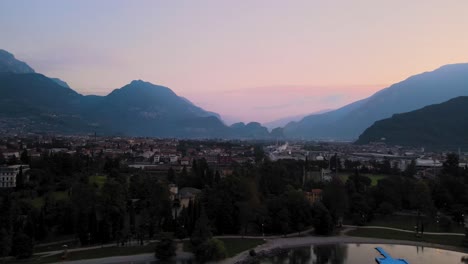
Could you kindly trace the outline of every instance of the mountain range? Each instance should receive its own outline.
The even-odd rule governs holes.
[[[389,87],[384,89],[365,99],[353,103],[333,111],[316,115],[311,115],[304,117],[300,122],[292,122],[285,126],[284,131],[285,136],[289,138],[353,140],[357,139],[362,132],[376,121],[390,117],[394,114],[408,112],[433,104],[441,103],[455,97],[468,95],[468,64],[454,64],[441,67],[431,72],[427,72],[413,76],[401,82],[394,84]]]
[[[0,56],[0,118],[6,127],[18,127],[18,121],[24,132],[77,133],[91,133],[95,132],[110,135],[146,136],[163,137],[198,138],[270,138],[267,128],[262,127],[257,123],[250,123],[246,125],[237,124],[229,127],[222,122],[219,115],[205,110],[195,105],[185,98],[179,96],[167,87],[156,85],[140,80],[135,80],[121,88],[116,89],[106,96],[82,95],[70,88],[66,82],[37,73],[25,63],[15,59],[13,55],[1,49]]]
[[[4,132],[13,129],[15,133],[51,133],[86,134],[95,132],[108,135],[196,138],[276,139],[354,140],[377,121],[391,117],[395,114],[409,112],[430,105],[440,103],[459,96],[468,96],[468,64],[455,64],[447,65],[433,71],[416,75],[382,90],[367,98],[355,102],[335,110],[307,115],[298,121],[290,122],[282,128],[270,124],[271,132],[264,126],[256,122],[246,124],[238,123],[228,126],[223,122],[219,114],[204,110],[166,87],[139,80],[135,80],[105,96],[83,95],[76,92],[65,82],[57,78],[51,78],[36,72],[24,62],[18,60],[10,53],[0,49],[0,129]]]
[[[436,148],[453,149],[460,147],[468,147],[468,117],[468,97],[464,96],[455,98],[443,103],[428,106],[411,112],[393,115],[391,118],[381,120],[374,123],[371,127],[367,128],[355,143],[364,144],[372,142],[385,142],[394,145],[401,145],[423,147],[432,149]]]

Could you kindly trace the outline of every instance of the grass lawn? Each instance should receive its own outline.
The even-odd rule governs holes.
[[[262,239],[236,238],[225,238],[221,239],[218,239],[223,242],[227,251],[228,255],[227,257],[232,257],[246,250],[252,249],[259,245],[261,245],[265,243],[266,242]],[[193,251],[193,249],[190,241],[184,241],[183,247],[184,251],[191,252]]]
[[[89,184],[93,185],[97,185],[100,190],[104,184],[107,180],[107,177],[103,175],[94,175],[89,177]]]
[[[35,246],[34,249],[34,253],[46,252],[49,251],[62,250],[64,245],[66,244],[68,247],[68,249],[76,248],[79,247],[79,244],[77,240],[74,240],[63,243],[58,243],[52,244],[45,246]]]
[[[56,200],[65,200],[69,199],[68,192],[66,191],[54,191],[56,192],[52,192],[51,196]],[[36,208],[38,209],[42,208],[45,202],[43,196],[39,197],[37,197],[31,200],[30,201],[31,205]]]
[[[56,200],[65,200],[69,199],[68,192],[66,191],[55,191],[57,192],[53,192],[52,195]]]
[[[380,226],[389,227],[408,230],[410,231],[414,231],[414,227],[417,222],[417,216],[395,215],[389,216],[377,216],[370,222],[365,225],[372,226]],[[464,227],[453,223],[451,230],[443,230],[437,225],[436,220],[428,217],[422,217],[422,221],[424,222],[424,232],[442,232],[463,233],[465,232]]]
[[[37,197],[31,200],[30,201],[31,204],[34,208],[39,209],[43,207],[44,203],[44,198],[42,197]]]
[[[376,174],[360,174],[361,176],[365,176],[370,178],[372,182],[371,183],[372,186],[376,186],[379,180],[383,179],[387,177],[388,177],[388,175]],[[339,173],[339,178],[345,183],[349,177],[352,173]]]
[[[447,236],[423,235],[423,237],[417,237],[412,233],[408,233],[396,231],[380,229],[369,229],[360,228],[350,231],[346,234],[349,236],[362,237],[367,237],[387,239],[405,240],[412,241],[425,242],[437,244],[454,246],[459,247],[463,247],[463,236]]]
[[[232,257],[246,250],[252,249],[259,245],[261,245],[265,243],[266,242],[262,239],[250,239],[234,238],[226,239],[219,239],[224,242],[228,255],[228,257]]]

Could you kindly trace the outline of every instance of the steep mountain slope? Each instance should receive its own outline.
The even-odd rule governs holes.
[[[71,88],[66,82],[58,78],[49,78],[54,81],[61,86],[67,88]]]
[[[0,118],[7,128],[16,129],[20,128],[23,130],[16,132],[55,133],[81,133],[95,131],[90,124],[83,116],[84,110],[83,106],[87,101],[85,97],[68,88],[61,86],[52,80],[43,75],[35,73],[16,74],[14,73],[0,73]]]
[[[299,122],[288,124],[285,128],[285,135],[288,137],[297,138],[322,139],[326,138],[337,139],[344,139],[348,140],[355,139],[368,127],[378,120],[387,118],[396,113],[401,113],[411,111],[429,105],[443,102],[455,97],[468,95],[468,64],[454,64],[444,66],[431,72],[428,72],[413,76],[378,92],[372,96],[334,111],[319,115],[314,115],[306,117]]]
[[[0,73],[0,114],[31,114],[35,115],[39,113],[47,114],[60,113],[76,113],[82,96],[71,89],[61,86],[55,82],[43,75],[35,73],[16,74],[14,73]]]
[[[181,96],[179,96],[179,98],[185,101],[195,107],[199,109],[202,114],[202,116],[207,116],[205,117],[212,116],[216,117],[222,121],[222,120],[221,116],[217,113],[209,111],[207,111],[202,108],[197,106],[192,102],[186,98]]]
[[[297,122],[292,122],[286,125],[284,129],[285,136],[289,138],[323,139],[328,139],[335,138],[334,134],[338,132],[336,127],[339,122],[351,112],[365,104],[368,99],[365,99],[355,102],[333,111],[328,112],[321,114],[314,114],[304,117],[301,121]]]
[[[145,136],[172,137],[220,137],[226,135],[228,129],[219,119],[213,116],[209,116],[206,111],[182,99],[171,90],[169,88],[138,80],[112,92],[108,95],[97,105],[89,111],[89,118],[98,123],[110,133],[121,133],[126,135]]]
[[[391,144],[415,146],[422,146],[430,148],[445,148],[456,149],[459,147],[468,147],[468,107],[468,97],[464,96],[455,98],[443,103],[429,106],[408,113],[396,114],[389,118],[375,122],[372,126],[365,130],[356,143],[361,144],[378,141],[383,141]]]
[[[4,50],[0,49],[0,72],[19,73],[34,73],[34,70],[25,63],[16,59],[13,54],[10,53]]]

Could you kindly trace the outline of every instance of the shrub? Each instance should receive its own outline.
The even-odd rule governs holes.
[[[452,230],[452,220],[447,216],[441,216],[439,222],[440,220],[439,224],[442,231],[448,232]]]
[[[391,215],[394,211],[395,210],[393,205],[391,203],[387,202],[382,202],[379,207],[378,210],[379,213],[386,216],[387,215]]]
[[[157,243],[155,250],[155,257],[162,261],[164,261],[176,255],[176,246],[173,240],[169,237],[165,236]]]
[[[18,234],[13,237],[13,254],[16,258],[21,259],[28,258],[32,256],[33,252],[33,246],[31,238],[25,234],[21,233]]]
[[[211,261],[218,261],[223,259],[227,257],[227,252],[225,248],[224,243],[217,239],[213,238],[208,240],[201,244],[196,248],[195,253],[197,260],[201,263],[203,263]]]

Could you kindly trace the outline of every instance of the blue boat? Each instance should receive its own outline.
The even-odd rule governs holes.
[[[384,257],[382,258],[378,258],[380,257],[375,258],[375,259],[378,264],[408,264],[410,263],[403,259],[394,259],[385,251],[380,247],[377,247],[376,250]]]

